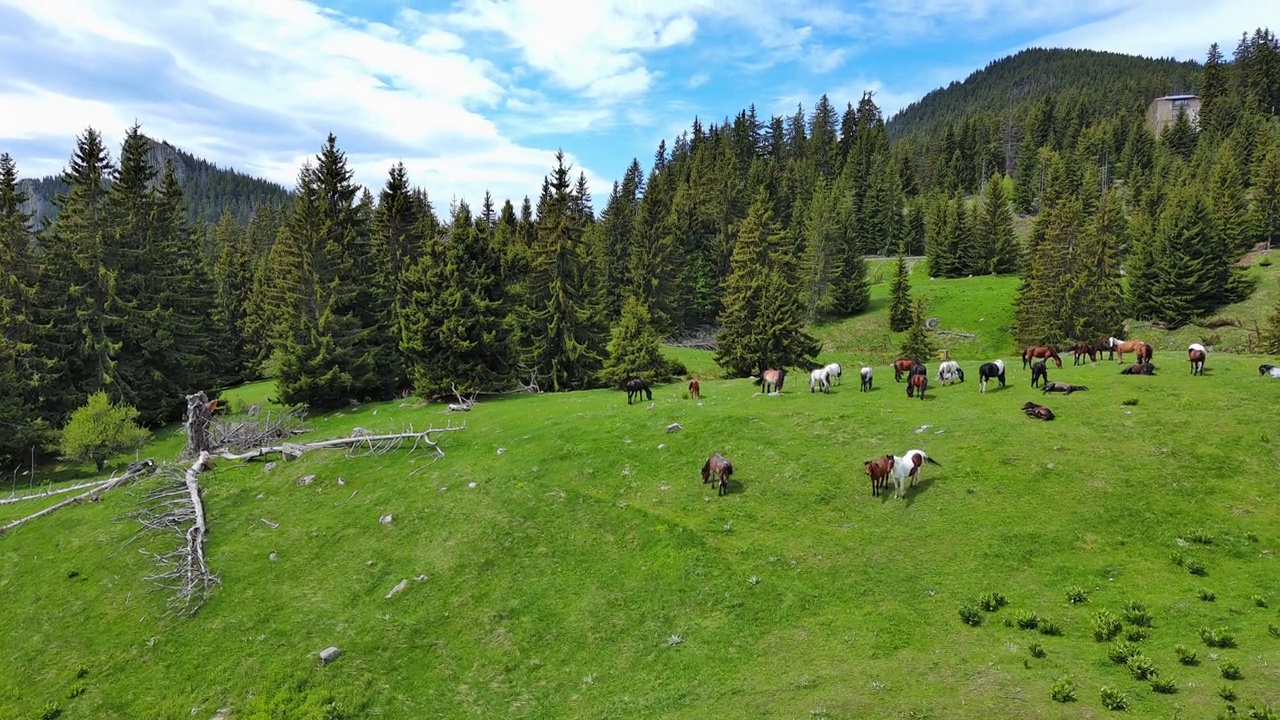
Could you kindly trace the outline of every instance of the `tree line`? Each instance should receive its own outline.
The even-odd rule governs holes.
[[[207,230],[191,220],[190,203],[170,162],[157,169],[140,127],[131,128],[115,162],[92,127],[78,137],[51,223],[36,227],[11,158],[0,157],[0,335],[0,423],[9,428],[0,455],[41,443],[97,390],[138,409],[145,425],[176,419],[185,393],[274,376],[282,400],[322,409],[412,392],[425,398],[505,390],[533,379],[546,391],[610,385],[635,374],[658,380],[683,372],[659,352],[662,340],[711,328],[717,339],[716,361],[732,376],[812,363],[820,345],[805,329],[817,318],[855,316],[870,302],[864,256],[925,254],[933,277],[1019,273],[1014,333],[1018,343],[1053,344],[1119,332],[1126,316],[1177,324],[1199,317],[1249,291],[1234,263],[1243,252],[1280,230],[1280,141],[1275,118],[1280,52],[1270,31],[1258,30],[1225,62],[1215,46],[1194,82],[1203,101],[1198,124],[1184,115],[1157,136],[1139,111],[1108,112],[1148,101],[1094,99],[1064,107],[1052,92],[1022,99],[1002,116],[995,137],[981,112],[893,142],[871,92],[839,111],[825,95],[811,109],[762,120],[752,106],[712,124],[696,118],[688,130],[657,148],[648,171],[635,159],[609,190],[599,213],[583,173],[575,175],[559,153],[535,200],[460,202],[438,211],[425,189],[412,186],[404,165],[393,166],[377,195],[357,184],[334,135],[301,170],[287,206],[261,201],[246,222],[228,210]],[[894,288],[891,324],[921,346],[924,311],[901,272]],[[1029,237],[1015,233],[1016,215],[1030,217]]]

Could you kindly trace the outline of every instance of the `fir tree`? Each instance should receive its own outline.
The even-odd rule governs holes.
[[[803,330],[804,307],[794,283],[795,270],[787,250],[789,242],[770,209],[771,203],[763,188],[757,195],[742,223],[731,263],[733,270],[726,282],[724,301],[715,359],[720,366],[736,376],[746,376],[770,367],[809,364],[819,349],[819,343]]]
[[[1276,292],[1277,299],[1264,327],[1262,327],[1259,336],[1259,345],[1258,352],[1274,355],[1280,355],[1280,292]]]
[[[409,387],[409,360],[402,346],[404,315],[410,304],[409,293],[404,281],[407,272],[423,254],[428,232],[434,237],[436,230],[423,224],[430,209],[426,194],[416,194],[409,185],[407,170],[402,163],[397,163],[390,171],[380,195],[373,222],[372,251],[376,260],[374,267],[377,303],[381,313],[377,321],[381,343],[388,347],[396,348],[396,352],[386,354],[386,365],[379,369],[389,377],[389,384],[394,388],[404,389]],[[487,226],[488,220],[482,215],[479,221]],[[491,200],[486,192],[486,203]]]
[[[647,307],[637,298],[629,295],[624,302],[620,322],[613,328],[609,354],[601,372],[601,379],[607,385],[616,386],[628,379],[639,377],[651,382],[665,382],[674,375],[683,373],[684,369],[665,359],[661,351],[661,340],[651,323]]]
[[[1266,248],[1270,250],[1276,237],[1280,235],[1280,140],[1273,140],[1264,148],[1258,168],[1254,174],[1253,207],[1254,224],[1259,235],[1266,239]]]
[[[991,177],[984,189],[981,214],[978,220],[978,232],[990,249],[989,261],[984,271],[993,274],[1009,274],[1017,271],[1020,251],[1014,229],[1013,216],[1004,188],[1003,176],[996,174]]]
[[[34,239],[30,215],[23,209],[27,196],[18,185],[17,166],[8,154],[0,154],[0,458],[9,458],[46,440],[47,424],[39,418],[40,392],[49,364],[41,355],[39,340],[41,328],[36,321],[35,259],[32,255]]]
[[[1019,345],[1037,345],[1062,346],[1072,337],[1075,325],[1076,312],[1069,294],[1074,275],[1075,251],[1085,224],[1081,202],[1068,196],[1060,199],[1037,217],[1034,234],[1040,238],[1026,263],[1014,307],[1013,337]]]
[[[895,266],[895,273],[890,292],[890,330],[894,332],[902,332],[910,328],[912,307],[910,293],[910,281],[909,272],[905,256],[901,249]]]
[[[819,313],[831,307],[830,296],[832,287],[843,275],[842,259],[844,239],[838,224],[835,192],[821,180],[815,191],[806,215],[804,231],[804,253],[801,270],[803,280],[806,311],[806,319],[811,321],[817,318]],[[846,313],[846,308],[840,307],[841,314]],[[865,270],[862,277],[865,289]]]
[[[935,351],[931,333],[926,326],[926,314],[923,299],[917,298],[912,303],[910,314],[910,322],[907,335],[903,339],[900,349],[901,357],[920,359],[931,357]]]

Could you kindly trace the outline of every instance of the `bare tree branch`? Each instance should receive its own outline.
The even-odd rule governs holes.
[[[120,485],[135,479],[143,474],[146,469],[152,467],[154,463],[151,459],[130,464],[125,474],[117,478],[111,478],[96,485],[90,490],[82,494],[67,499],[31,515],[15,520],[0,528],[1,535],[31,520],[50,514],[59,509],[71,505],[87,498],[96,497]]]
[[[425,445],[433,449],[438,459],[444,456],[443,451],[432,437],[433,434],[463,430],[467,425],[455,426],[450,422],[445,428],[430,427],[423,431],[415,431],[411,428],[406,432],[378,435],[369,435],[363,434],[350,437],[333,439],[308,443],[286,443],[281,445],[261,447],[242,453],[235,453],[224,450],[216,456],[231,460],[248,460],[271,454],[278,454],[290,459],[295,458],[310,450],[346,447],[348,456],[382,454],[400,447],[405,440],[411,439],[415,442],[409,451],[415,450],[421,445]],[[356,453],[357,448],[365,448],[364,452]]]

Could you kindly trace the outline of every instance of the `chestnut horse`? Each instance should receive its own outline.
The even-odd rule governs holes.
[[[733,465],[728,459],[716,452],[706,462],[702,470],[702,482],[711,484],[713,489],[717,489],[717,481],[719,487],[717,495],[726,495],[729,491],[729,480],[733,472]]]
[[[1204,365],[1207,352],[1203,345],[1196,343],[1189,345],[1188,352],[1189,361],[1191,364],[1191,375],[1203,375]]]
[[[1113,349],[1118,356],[1117,361],[1122,365],[1125,353],[1136,353],[1138,363],[1148,363],[1152,360],[1153,351],[1150,345],[1141,340],[1125,341],[1121,341],[1113,337],[1110,339]]]
[[[761,387],[762,392],[768,395],[771,391],[781,393],[786,374],[786,369],[770,369],[763,370],[757,382]]]
[[[699,382],[695,377],[689,381],[688,390],[692,399],[700,399],[700,386]]]
[[[1079,365],[1083,363],[1086,356],[1090,362],[1096,362],[1096,352],[1092,344],[1085,342],[1077,342],[1073,347],[1073,352],[1074,358],[1073,365]]]
[[[1034,359],[1045,359],[1052,358],[1055,362],[1058,368],[1062,368],[1062,362],[1056,350],[1049,346],[1030,346],[1025,349],[1022,357],[1024,370],[1030,365]]]
[[[919,399],[925,400],[925,394],[928,384],[928,376],[925,374],[913,374],[908,377],[906,390],[908,399],[912,397],[918,387]]]
[[[918,360],[911,358],[902,358],[895,361],[892,365],[895,375],[895,382],[902,382],[904,373],[916,373],[918,368],[925,368]],[[927,372],[927,370],[920,370],[920,372]]]
[[[1030,417],[1047,421],[1054,420],[1055,417],[1053,413],[1048,407],[1037,404],[1033,402],[1028,402],[1023,405],[1023,409],[1026,415]]]
[[[872,491],[872,496],[878,496],[883,488],[892,471],[894,463],[894,456],[890,455],[885,455],[874,460],[869,460],[864,462],[864,466],[871,481]]]

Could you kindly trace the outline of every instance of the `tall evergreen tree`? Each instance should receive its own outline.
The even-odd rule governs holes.
[[[1020,345],[1046,345],[1060,347],[1073,337],[1078,309],[1067,305],[1074,275],[1073,270],[1077,246],[1084,228],[1083,208],[1079,200],[1066,195],[1037,217],[1035,234],[1040,238],[1024,267],[1023,276],[1014,305],[1013,337]]]
[[[374,216],[371,248],[375,258],[374,268],[377,302],[380,313],[377,324],[382,344],[397,351],[385,354],[386,364],[379,369],[390,378],[389,384],[394,388],[403,389],[410,386],[409,372],[410,360],[402,346],[404,315],[411,303],[404,276],[423,254],[428,231],[433,239],[437,231],[423,222],[431,211],[424,194],[415,193],[409,184],[407,171],[401,162],[393,166],[381,191]],[[483,215],[478,220],[487,225],[489,220]],[[486,192],[486,203],[492,203]]]
[[[1020,252],[1014,229],[1013,216],[1004,188],[1003,176],[996,174],[991,177],[984,189],[981,213],[977,233],[990,248],[989,262],[985,271],[994,274],[1009,274],[1017,271]]]
[[[1072,338],[1078,341],[1087,341],[1095,338],[1116,336],[1120,331],[1124,318],[1124,299],[1120,273],[1120,249],[1124,242],[1126,231],[1126,221],[1121,200],[1116,190],[1112,189],[1103,195],[1088,226],[1082,235],[1077,254],[1075,276],[1067,292],[1065,305],[1073,311]]]
[[[639,377],[651,382],[663,382],[684,371],[662,355],[660,338],[650,321],[647,307],[636,296],[628,296],[624,302],[620,322],[613,328],[609,352],[601,373],[601,379],[606,385],[617,386],[631,378]]]
[[[0,458],[7,458],[44,441],[48,426],[39,417],[40,393],[48,366],[38,343],[41,329],[37,323],[34,245],[34,236],[30,214],[23,209],[28,197],[18,184],[17,166],[8,154],[0,154]]]
[[[771,202],[764,190],[758,192],[741,226],[731,263],[733,270],[726,283],[720,331],[717,336],[716,363],[734,375],[746,376],[768,368],[809,364],[819,349],[819,343],[803,329],[804,307],[796,288],[793,256],[787,252],[789,241],[770,210]]]
[[[911,306],[908,334],[904,336],[900,351],[902,357],[921,360],[931,357],[935,350],[932,335],[926,326],[926,315],[924,301],[916,297]]]
[[[1254,175],[1253,206],[1254,225],[1260,237],[1265,238],[1267,250],[1271,249],[1276,238],[1280,236],[1280,139],[1271,141],[1261,153],[1261,161]]]
[[[889,327],[892,332],[903,332],[910,328],[912,307],[910,293],[910,277],[906,259],[902,250],[900,250],[895,267],[895,273],[890,292],[890,316]]]

